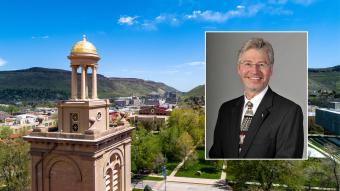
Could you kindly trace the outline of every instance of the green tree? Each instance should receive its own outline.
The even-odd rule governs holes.
[[[0,106],[0,111],[3,111],[9,113],[11,115],[12,115],[20,110],[19,109],[19,108],[13,105],[8,105],[10,106]]]
[[[196,151],[192,151],[194,152],[190,153],[190,155],[188,155],[186,160],[185,160],[183,165],[182,168],[187,169],[193,168],[191,167],[193,166],[199,162],[198,159],[197,153]]]
[[[180,134],[185,131],[189,133],[191,136],[193,140],[195,145],[196,145],[202,142],[204,137],[204,114],[198,111],[188,108],[184,108],[186,109],[176,109],[172,111],[170,116],[168,120],[168,124],[169,128],[174,128],[174,127],[178,128]]]
[[[138,173],[143,173],[141,172],[148,171],[157,170],[162,163],[163,162],[159,162],[164,159],[161,153],[161,149],[158,137],[149,132],[144,128],[142,126],[138,126],[138,127],[132,134],[132,170]]]
[[[170,161],[181,161],[188,153],[188,147],[198,146],[203,144],[204,136],[204,127],[205,121],[204,112],[194,110],[190,108],[178,108],[172,111],[167,124],[167,128],[161,128],[160,137],[160,141],[162,145],[162,151],[166,157]]]
[[[278,183],[287,186],[291,189],[301,189],[303,185],[303,181],[301,178],[301,176],[293,162],[287,161],[228,161],[228,171],[236,177],[236,182],[235,189],[245,189],[249,186],[245,182],[256,182],[261,185],[257,186],[263,190],[268,191],[272,189],[274,183]]]
[[[0,133],[1,137],[0,144],[0,183],[5,186],[1,190],[12,191],[20,191],[27,190],[30,182],[29,176],[29,172],[28,168],[29,166],[29,157],[28,153],[29,149],[29,144],[24,141],[20,138],[16,139],[9,138],[10,132],[7,127],[2,127]]]
[[[329,179],[334,181],[335,182],[336,190],[339,191],[340,191],[340,165],[338,164],[339,160],[337,157],[339,156],[340,151],[339,147],[338,147],[331,145],[325,145],[325,149],[329,155],[328,158],[328,160],[324,160],[323,163],[324,168],[327,169],[327,166],[330,170],[330,174],[329,172],[327,176],[326,172],[325,174]]]
[[[305,180],[305,187],[306,185],[308,190],[312,190],[311,186],[312,187],[315,186],[324,187],[328,187],[329,185],[328,177],[326,176],[325,175],[324,170],[321,164],[322,164],[320,159],[312,158],[307,159],[309,160],[304,161],[303,169]]]
[[[13,132],[10,128],[9,126],[1,126],[0,129],[0,139],[6,141],[4,140],[8,140],[10,137],[10,136]]]
[[[186,132],[183,132],[179,138],[177,140],[176,144],[176,148],[179,152],[179,157],[182,161],[186,156],[188,156],[190,151],[194,149],[193,140],[191,136]]]
[[[180,131],[178,127],[176,126],[172,126],[174,127],[169,126],[169,128],[163,129],[161,130],[160,135],[160,142],[162,149],[162,153],[164,153],[164,154],[169,161],[180,161],[180,158],[178,158],[179,154],[179,150],[176,149],[176,145],[178,137],[180,137]]]

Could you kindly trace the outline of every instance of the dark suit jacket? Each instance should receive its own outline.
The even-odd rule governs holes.
[[[244,96],[232,100],[224,103],[220,108],[214,134],[214,142],[209,152],[209,157],[212,158],[302,158],[304,141],[303,128],[303,115],[300,106],[289,100],[277,94],[269,88],[266,93],[256,111],[247,133],[240,153],[239,152],[239,139],[242,110],[244,103]]]

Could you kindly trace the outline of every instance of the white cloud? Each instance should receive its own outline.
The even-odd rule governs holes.
[[[264,6],[263,4],[257,4],[246,7],[242,5],[238,5],[235,9],[224,12],[208,10],[203,11],[199,10],[194,11],[190,14],[185,15],[185,18],[189,20],[199,20],[211,22],[216,22],[220,23],[225,22],[230,19],[236,17],[247,17],[256,15]]]
[[[214,22],[223,22],[229,19],[231,16],[232,15],[238,14],[237,11],[229,11],[224,13],[216,11],[207,10],[203,11],[199,10],[196,10],[191,13],[193,14],[186,15],[186,18],[189,19],[193,20],[194,19],[207,21]]]
[[[165,15],[160,15],[156,17],[155,20],[155,21],[159,22],[162,22],[166,20],[166,19]]]
[[[249,6],[247,14],[247,16],[254,16],[261,10],[265,8],[264,4],[257,4]]]
[[[141,24],[142,29],[150,31],[154,31],[157,30],[157,25],[156,27],[157,24],[151,21],[143,21],[145,22]]]
[[[133,16],[135,17],[129,16],[121,16],[118,20],[118,24],[123,25],[134,26],[140,29],[151,31],[157,30],[158,29],[158,25],[163,24],[168,24],[172,26],[174,26],[178,25],[180,21],[177,17],[176,14],[171,14],[163,13],[151,19],[139,20],[138,22],[137,19],[140,16]]]
[[[150,30],[157,30],[158,28],[157,26],[161,24],[168,24],[172,26],[174,26],[178,25],[180,21],[175,14],[169,14],[163,13],[158,16],[157,15],[154,19],[148,20],[144,20],[144,21],[141,25],[143,29]]]
[[[205,62],[201,61],[194,61],[196,62],[191,62],[185,64],[191,66],[205,65]]]
[[[239,5],[235,8],[240,9],[244,9],[246,7],[242,5]]]
[[[132,17],[130,16],[120,16],[119,20],[118,18],[118,23],[121,25],[126,25],[130,26],[136,24],[137,22],[137,20],[135,20],[139,17],[137,16]]]
[[[201,66],[205,65],[205,62],[203,61],[192,61],[194,62],[183,63],[185,64],[180,64],[172,66],[171,67],[177,68],[192,67],[197,66]]]
[[[166,23],[170,23],[168,24],[174,25],[178,24],[179,20],[178,20],[176,15],[174,14],[169,14],[163,13],[159,15],[160,16],[155,17],[153,21],[151,21],[157,24]]]
[[[272,15],[292,15],[294,14],[293,11],[286,9],[285,9],[282,7],[278,7],[276,8],[272,7],[268,7],[266,12]]]
[[[315,2],[317,0],[267,0],[265,4],[258,0],[254,1],[247,1],[245,0],[240,2],[237,6],[232,9],[226,10],[194,10],[190,13],[186,12],[182,13],[162,13],[157,16],[137,21],[138,16],[120,16],[118,23],[122,25],[134,25],[138,29],[153,31],[158,30],[159,26],[164,25],[177,26],[185,22],[196,21],[203,21],[207,23],[224,23],[231,19],[236,18],[245,18],[254,17],[258,15],[259,13],[271,15],[279,15],[288,16],[294,14],[293,10],[287,8],[285,4],[292,3],[297,4],[308,5]]]
[[[0,67],[6,65],[7,63],[7,61],[2,58],[0,58]]]
[[[315,2],[317,0],[269,0],[268,2],[272,4],[278,4],[283,5],[290,2],[296,4],[304,5],[306,6],[311,4]]]

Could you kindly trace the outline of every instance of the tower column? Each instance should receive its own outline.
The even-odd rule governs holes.
[[[88,93],[88,88],[89,90],[88,85],[88,66],[86,66],[85,69],[85,98],[88,99],[89,98]]]
[[[86,71],[86,66],[84,65],[80,66],[82,67],[81,78],[81,99],[85,99],[85,87]]]
[[[90,67],[92,67],[92,99],[97,99],[97,74],[95,73],[97,73],[96,69],[97,71],[97,67],[98,66],[94,65]]]
[[[71,79],[72,77],[71,88],[71,98],[73,99],[77,99],[77,70],[78,66],[72,65],[72,75]]]

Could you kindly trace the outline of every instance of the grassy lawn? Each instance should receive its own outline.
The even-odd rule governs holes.
[[[168,161],[166,164],[166,171],[168,177],[172,172],[178,165],[180,162],[181,161]],[[162,170],[159,170],[158,175],[163,176],[162,172],[160,171]]]
[[[141,179],[144,180],[160,181],[164,179],[161,177],[145,176]]]
[[[180,162],[175,162],[169,161],[171,162],[167,162],[166,167],[167,175],[170,175],[173,170],[177,167]]]
[[[179,169],[175,176],[184,177],[200,178],[215,179],[219,179],[221,175],[221,171],[223,171],[219,168],[217,168],[213,165],[213,161],[206,161],[204,158],[204,150],[200,149],[195,151],[197,151],[197,154],[198,162],[190,167],[191,168],[184,169],[183,167]],[[198,176],[197,171],[201,171],[201,175],[199,175]]]
[[[131,179],[140,180],[148,180],[155,181],[159,181],[163,180],[163,177],[158,177],[143,175],[135,175],[131,177],[133,178]]]

